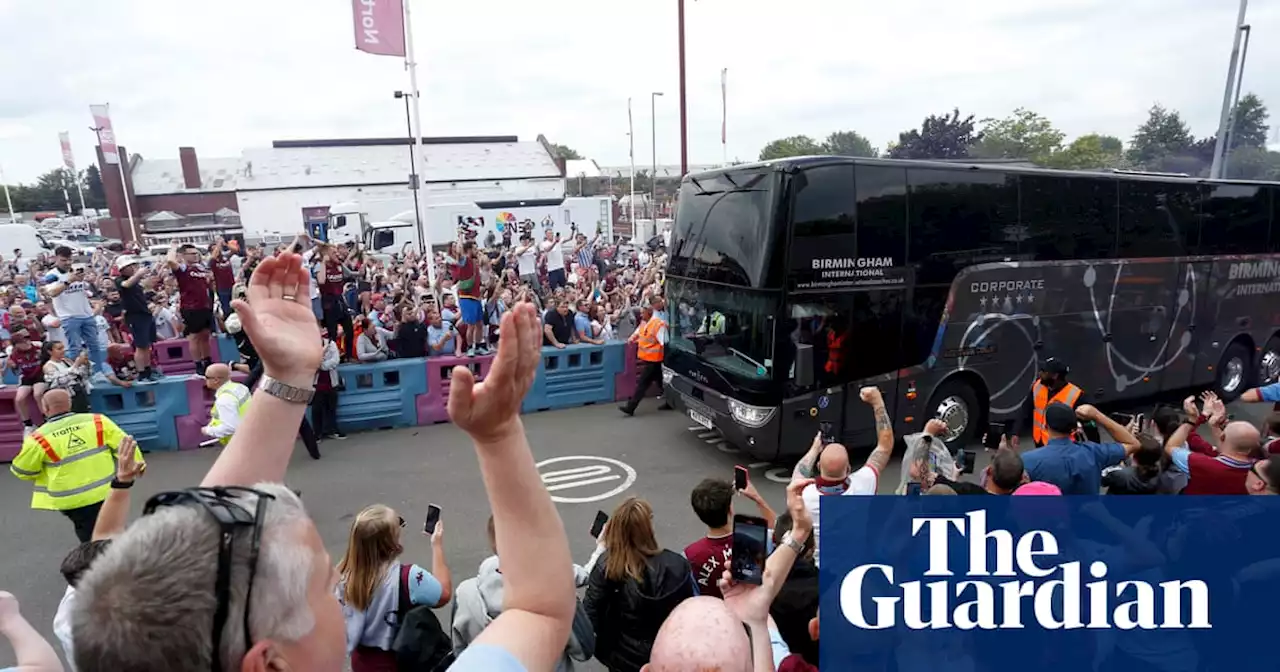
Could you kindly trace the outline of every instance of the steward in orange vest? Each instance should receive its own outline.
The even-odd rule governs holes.
[[[629,340],[636,343],[639,368],[637,386],[631,398],[619,407],[620,411],[629,416],[633,415],[639,403],[649,388],[654,384],[661,386],[663,378],[662,373],[667,330],[667,325],[663,317],[664,304],[662,297],[654,297],[650,306],[642,309],[640,326]],[[664,401],[659,409],[664,410],[672,407]]]
[[[1070,370],[1066,363],[1056,358],[1049,358],[1040,369],[1038,378],[1033,384],[1020,413],[1009,426],[1005,436],[1012,447],[1016,448],[1018,444],[1018,437],[1029,418],[1032,422],[1032,436],[1037,447],[1043,446],[1049,439],[1045,417],[1045,409],[1052,403],[1062,403],[1073,409],[1090,402],[1083,389],[1067,381]],[[1085,437],[1091,441],[1099,441],[1097,427],[1090,423],[1084,426]]]

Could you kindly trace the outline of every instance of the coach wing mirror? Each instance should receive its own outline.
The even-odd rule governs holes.
[[[796,345],[794,374],[795,382],[795,386],[803,388],[814,385],[814,363],[813,346],[809,344],[805,344],[801,343]]]

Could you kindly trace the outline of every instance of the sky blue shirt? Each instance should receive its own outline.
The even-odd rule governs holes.
[[[1063,495],[1099,495],[1101,486],[1101,472],[1104,468],[1120,463],[1125,457],[1125,448],[1119,443],[1074,442],[1065,438],[1057,438],[1049,441],[1044,447],[1031,450],[1022,454],[1024,469],[1031,480],[1051,483],[1059,487]]]
[[[526,668],[510,653],[501,647],[482,644],[478,644],[467,647],[448,669],[454,671],[501,672],[525,672]]]
[[[429,356],[449,355],[453,353],[456,345],[456,334],[453,341],[446,344],[445,339],[447,335],[454,332],[450,324],[446,322],[442,322],[442,327],[427,325],[427,337],[429,349]]]
[[[1257,388],[1262,401],[1275,403],[1280,402],[1280,382]]]
[[[579,312],[574,315],[574,322],[578,337],[581,339],[594,337],[592,331],[590,319],[586,313]]]

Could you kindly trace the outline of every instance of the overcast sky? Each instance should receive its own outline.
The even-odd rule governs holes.
[[[689,141],[691,164],[720,162],[720,70],[728,67],[728,157],[751,160],[768,140],[799,133],[820,137],[833,130],[856,129],[881,147],[928,114],[951,110],[999,117],[1022,105],[1047,115],[1070,136],[1096,131],[1128,138],[1154,101],[1181,111],[1197,136],[1213,133],[1219,112],[1237,0],[898,0],[892,3],[862,0],[690,0],[687,4]],[[131,150],[151,158],[176,158],[178,145],[193,145],[201,156],[236,156],[242,148],[288,138],[386,136],[406,133],[403,106],[391,93],[409,84],[400,60],[355,52],[350,3],[343,0],[0,0],[0,53],[4,54],[0,92],[0,161],[10,181],[27,181],[59,164],[58,131],[70,130],[80,166],[94,158],[88,104],[110,101],[118,139]],[[661,91],[656,120],[658,163],[679,163],[676,0],[617,3],[594,0],[412,0],[426,135],[516,134],[530,140],[540,133],[608,166],[628,163],[627,100],[633,98],[637,164],[651,163],[650,91]],[[1255,29],[1244,86],[1280,106],[1280,78],[1265,76],[1280,67],[1280,0],[1254,0],[1248,19]]]

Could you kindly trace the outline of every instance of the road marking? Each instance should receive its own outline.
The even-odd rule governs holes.
[[[716,448],[722,452],[729,454],[737,454],[741,451],[724,441],[721,441],[716,444]]]
[[[765,477],[770,480],[779,483],[789,483],[791,479],[791,470],[784,467],[767,470],[765,473]]]
[[[746,465],[751,469],[755,469],[767,467],[771,466],[774,463],[767,461],[763,461],[761,462],[757,462]]]
[[[537,463],[541,478],[548,491],[553,493],[558,491],[619,481],[623,481],[611,489],[595,494],[572,497],[552,495],[551,500],[561,503],[589,503],[607,499],[625,491],[635,483],[637,476],[636,471],[626,463],[610,458],[598,456],[561,456],[547,459]],[[586,466],[579,466],[543,472],[543,467],[570,461],[587,462]]]

